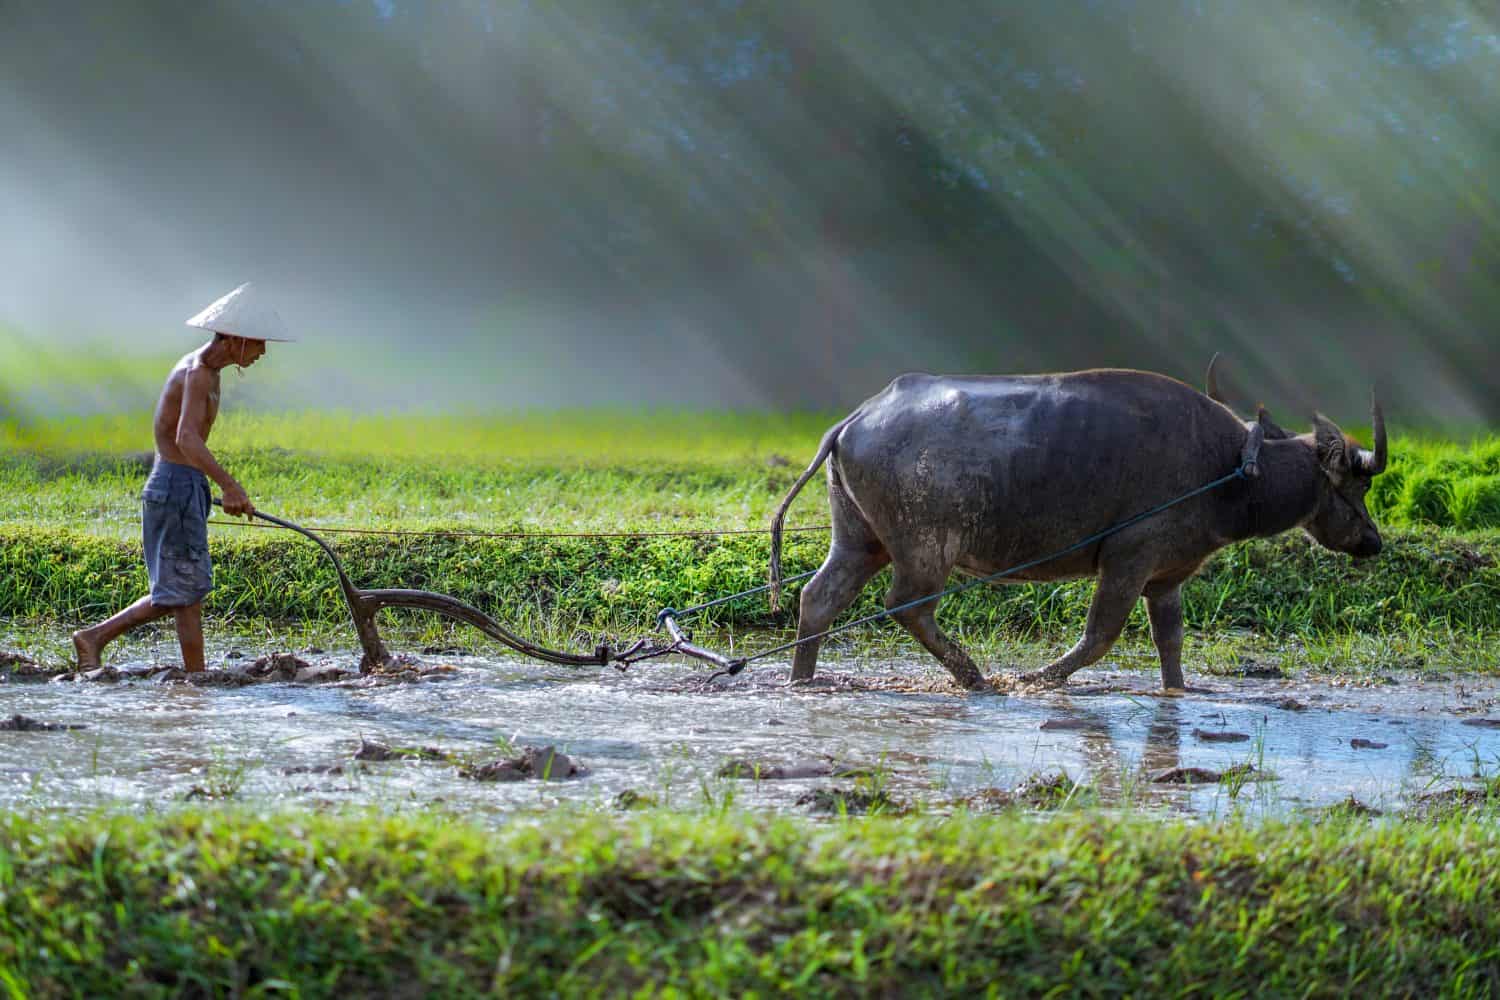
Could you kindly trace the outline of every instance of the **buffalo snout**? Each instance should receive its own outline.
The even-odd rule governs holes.
[[[1382,540],[1378,533],[1370,532],[1363,534],[1359,542],[1350,554],[1356,558],[1361,559],[1376,556],[1381,552],[1383,545]]]

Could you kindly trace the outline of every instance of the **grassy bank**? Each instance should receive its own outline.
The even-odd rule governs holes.
[[[527,629],[555,634],[582,629],[636,631],[650,627],[660,607],[681,607],[760,585],[765,579],[769,541],[762,535],[699,538],[495,539],[439,536],[336,536],[336,545],[357,586],[428,588],[452,595]],[[1315,546],[1299,534],[1235,545],[1223,551],[1185,589],[1187,621],[1197,630],[1252,629],[1274,637],[1323,632],[1493,632],[1500,629],[1500,536],[1461,537],[1429,529],[1391,534],[1381,557],[1360,564]],[[66,624],[90,619],[135,599],[147,586],[138,543],[62,530],[12,527],[0,535],[0,617],[19,622]],[[218,587],[205,606],[213,619],[280,624],[339,623],[347,617],[331,566],[315,546],[292,533],[226,528],[210,533]],[[960,630],[1002,630],[1026,637],[1081,629],[1092,592],[1091,581],[978,588],[944,600],[940,614],[947,627]],[[767,628],[794,625],[795,584],[776,615],[761,594],[706,612],[700,623],[733,628]],[[785,563],[788,574],[817,567],[826,550],[826,535],[814,532],[789,537]],[[851,615],[880,609],[888,572],[869,584]],[[1131,628],[1145,629],[1144,612],[1138,610]]]
[[[788,990],[886,995],[970,991],[1036,996],[1056,990],[1094,995],[1343,995],[1347,994],[1481,996],[1500,990],[1500,827],[1469,815],[1429,824],[1341,819],[1270,826],[1205,826],[1075,812],[1041,820],[1019,816],[849,820],[816,826],[804,820],[646,813],[623,820],[595,815],[511,826],[498,835],[444,818],[190,812],[170,816],[0,819],[0,989],[13,996],[380,993],[627,995],[639,989],[673,987],[695,995]]]

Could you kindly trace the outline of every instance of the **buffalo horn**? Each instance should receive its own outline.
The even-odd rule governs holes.
[[[1228,406],[1220,391],[1216,375],[1216,366],[1221,354],[1216,352],[1209,362],[1206,374],[1206,393],[1211,399]]]
[[[1358,451],[1358,466],[1365,474],[1372,477],[1385,471],[1388,456],[1387,445],[1387,438],[1382,409],[1378,401],[1372,394],[1372,412],[1374,444],[1374,451],[1362,449]]]

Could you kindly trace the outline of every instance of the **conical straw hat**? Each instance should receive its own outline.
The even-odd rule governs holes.
[[[189,326],[250,339],[265,341],[292,342],[295,338],[288,336],[286,328],[276,311],[265,301],[251,283],[245,283],[219,299],[185,322]]]

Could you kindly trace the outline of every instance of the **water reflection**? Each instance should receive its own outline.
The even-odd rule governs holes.
[[[714,773],[730,757],[774,762],[825,761],[874,769],[893,796],[942,806],[985,788],[1012,789],[1028,778],[1062,771],[1095,787],[1106,804],[1218,816],[1232,809],[1271,815],[1355,798],[1385,808],[1438,784],[1500,772],[1500,730],[1461,725],[1465,718],[1500,713],[1500,682],[1411,681],[1387,687],[1337,687],[1325,682],[1213,681],[1182,697],[1162,697],[1149,673],[1086,673],[1071,690],[1032,696],[961,696],[921,665],[898,661],[840,665],[822,689],[789,688],[774,667],[707,689],[692,666],[665,663],[631,673],[562,671],[511,661],[457,658],[457,672],[437,681],[383,687],[270,684],[229,690],[130,682],[115,684],[0,683],[0,714],[88,724],[81,732],[0,733],[0,807],[91,808],[103,805],[158,806],[208,791],[251,800],[369,803],[391,808],[438,803],[480,817],[498,817],[565,799],[604,804],[627,788],[687,807],[724,787]],[[591,768],[588,779],[569,783],[485,785],[461,779],[452,763],[403,761],[357,766],[351,757],[363,738],[395,745],[435,746],[473,762],[500,757],[509,744],[554,745]],[[756,808],[787,808],[818,779],[734,783],[735,801]],[[1173,768],[1225,769],[1248,763],[1265,779],[1244,784],[1162,785],[1149,779]],[[1216,742],[1207,737],[1224,731],[1245,734],[1241,742]]]

